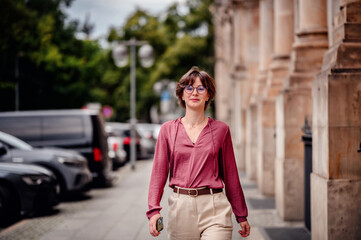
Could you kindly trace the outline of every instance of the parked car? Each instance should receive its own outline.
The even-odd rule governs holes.
[[[158,137],[162,124],[155,124],[153,131],[153,137],[157,142]]]
[[[152,158],[153,155],[155,150],[155,147],[158,135],[160,128],[161,124],[143,123],[139,123],[136,125],[139,133],[141,137],[140,143],[145,150],[147,159],[148,158]]]
[[[87,158],[89,168],[92,173],[95,182],[106,186],[110,186],[112,181],[112,163],[108,156],[107,136],[104,129],[103,117],[98,112],[84,109],[80,110],[53,110],[6,112],[0,113],[0,131],[8,133],[21,139],[34,147],[57,147],[69,149],[77,151]]]
[[[41,210],[46,210],[58,204],[57,194],[59,190],[59,185],[54,174],[43,167],[35,166],[28,164],[0,163],[0,225],[5,226],[13,222],[23,215],[24,216],[31,215]],[[1,152],[5,149],[0,149]]]
[[[130,124],[128,123],[110,122],[106,122],[105,125],[106,132],[110,135],[114,137],[118,137],[119,140],[122,144],[124,151],[125,149],[126,155],[126,161],[130,161],[130,151],[131,137]],[[137,159],[141,159],[143,158],[145,154],[145,150],[141,147],[140,141],[141,137],[139,133],[136,130],[136,151]]]
[[[92,180],[92,176],[88,168],[86,159],[77,152],[61,149],[34,148],[30,145],[19,139],[3,132],[0,132],[0,162],[27,163],[39,165],[51,170],[56,176],[60,185],[60,190],[62,194],[73,191],[81,191],[88,190],[89,184]]]
[[[113,170],[115,170],[121,166],[124,165],[127,159],[127,154],[125,150],[124,151],[123,140],[121,137],[117,136],[110,130],[106,127],[106,131],[108,135],[107,141],[108,143],[108,155],[111,160],[112,160]]]

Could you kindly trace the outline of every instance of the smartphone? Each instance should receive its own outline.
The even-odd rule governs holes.
[[[162,217],[158,218],[158,219],[156,223],[156,230],[159,232],[163,230],[163,217]]]

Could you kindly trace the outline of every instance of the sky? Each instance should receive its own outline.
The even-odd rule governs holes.
[[[64,11],[68,15],[68,19],[77,19],[81,24],[85,21],[87,14],[90,14],[90,23],[96,25],[91,35],[91,39],[100,39],[106,35],[111,26],[119,27],[124,25],[126,20],[136,9],[138,7],[147,11],[151,14],[158,14],[165,11],[169,5],[175,2],[185,2],[182,0],[74,0],[70,8],[65,8]],[[78,37],[82,37],[80,34]]]

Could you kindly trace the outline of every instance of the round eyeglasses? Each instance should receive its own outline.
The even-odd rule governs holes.
[[[184,91],[189,94],[192,94],[195,88],[198,94],[204,94],[206,92],[206,88],[204,86],[200,86],[196,87],[196,88],[191,85],[187,85],[184,87]]]

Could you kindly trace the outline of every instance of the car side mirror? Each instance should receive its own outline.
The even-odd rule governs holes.
[[[7,150],[4,144],[0,142],[0,155],[3,155],[7,153]]]

